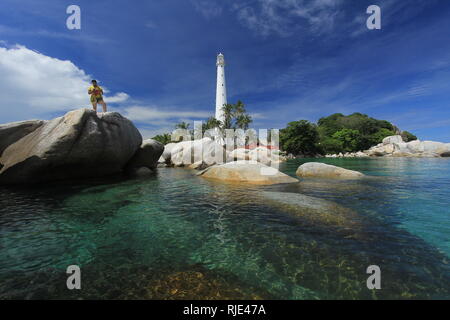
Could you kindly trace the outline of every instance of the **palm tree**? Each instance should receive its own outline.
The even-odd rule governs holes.
[[[154,137],[152,139],[157,141],[165,145],[171,142],[171,134],[165,133],[163,134],[157,135]]]
[[[177,129],[181,129],[188,130],[190,125],[191,124],[184,122],[182,122],[175,125],[176,130]]]
[[[231,129],[232,125],[232,121],[234,116],[234,112],[235,106],[232,104],[225,104],[222,108],[222,110],[224,114],[224,118],[223,129]]]
[[[202,131],[205,132],[205,131],[210,129],[219,128],[222,126],[222,122],[217,119],[214,117],[210,117],[210,119],[209,117],[204,125],[203,123],[203,126]]]
[[[250,115],[243,113],[244,114],[240,114],[236,119],[236,126],[241,129],[246,130],[249,128],[249,124],[253,121]]]
[[[246,113],[245,106],[242,102],[241,100],[238,100],[236,104],[234,106],[234,110],[235,116],[238,116],[242,114]]]

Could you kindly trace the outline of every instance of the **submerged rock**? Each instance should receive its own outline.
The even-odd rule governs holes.
[[[330,178],[334,178],[351,179],[365,177],[362,173],[356,171],[350,170],[335,166],[322,163],[310,162],[311,163],[306,163],[300,166],[299,167],[296,172],[297,176],[304,177],[313,177]]]
[[[240,161],[230,162],[225,164],[213,166],[199,173],[202,177],[231,182],[235,182],[266,185],[288,183],[295,183],[299,181],[281,172],[276,169],[255,161],[246,161],[242,160]]]
[[[69,112],[64,116],[47,121],[6,148],[1,156],[0,161],[2,168],[0,172],[0,184],[15,184],[34,183],[75,178],[82,178],[104,176],[120,172],[135,153],[143,141],[139,132],[132,122],[115,112],[107,112],[100,119],[93,110],[79,109]]]
[[[358,226],[360,225],[359,221],[360,219],[357,213],[334,202],[298,193],[263,191],[258,191],[257,196],[266,204],[273,205],[281,209],[302,217],[305,221],[309,220],[311,223],[323,225],[328,225],[345,228]],[[353,229],[351,233],[357,232],[357,229]]]

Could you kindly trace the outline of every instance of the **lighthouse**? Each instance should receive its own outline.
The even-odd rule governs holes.
[[[224,55],[220,52],[217,57],[217,63],[216,61],[217,71],[217,76],[216,99],[216,107],[215,118],[223,123],[224,121],[224,114],[223,109],[222,111],[223,106],[227,104],[226,90],[225,73],[225,64]]]

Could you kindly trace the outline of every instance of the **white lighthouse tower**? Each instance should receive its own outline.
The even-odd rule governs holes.
[[[222,109],[225,104],[227,104],[226,90],[225,73],[225,64],[224,55],[220,52],[217,57],[217,63],[216,61],[217,71],[217,76],[216,99],[216,107],[215,118],[223,123],[224,121],[224,113]]]

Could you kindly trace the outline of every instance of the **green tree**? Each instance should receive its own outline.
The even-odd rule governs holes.
[[[202,126],[202,130],[203,134],[206,130],[217,128],[219,128],[222,126],[222,122],[218,120],[215,117],[211,117],[207,119],[206,123],[203,123]]]
[[[396,128],[389,121],[375,119],[361,113],[356,113],[346,116],[340,113],[338,113],[319,119],[318,124],[318,130],[320,137],[320,146],[324,153],[356,152],[354,151],[366,150],[382,141],[387,136],[395,135]]]
[[[167,133],[165,133],[163,134],[157,135],[154,137],[152,139],[157,141],[165,145],[171,142],[171,135]]]
[[[349,152],[359,151],[357,150],[359,143],[360,133],[358,130],[350,129],[342,129],[332,134],[332,139],[339,141],[339,142],[342,147],[342,151]]]
[[[343,151],[343,145],[341,141],[330,137],[324,137],[326,138],[320,140],[319,144],[320,148],[320,153],[323,154],[337,154]]]
[[[379,130],[370,137],[370,142],[371,146],[378,144],[382,142],[384,138],[395,135],[395,132],[391,130],[384,128],[380,128]]]
[[[185,122],[181,122],[175,125],[175,129],[179,129],[188,130],[190,126],[190,124]]]
[[[320,151],[318,147],[319,138],[319,134],[317,130],[317,126],[313,124],[306,120],[301,120],[299,121],[290,122],[285,129],[280,130],[280,147],[285,151],[292,154],[297,155],[301,154],[304,155],[316,155]]]
[[[233,119],[234,115],[234,108],[235,108],[233,104],[225,104],[222,109],[224,118],[223,127],[223,129],[231,129]]]
[[[252,121],[252,119],[250,115],[246,114],[241,114],[237,116],[236,121],[236,127],[240,129],[246,130],[248,129],[250,124]]]
[[[221,129],[242,129],[246,130],[253,121],[250,115],[246,112],[245,105],[239,99],[236,104],[228,104],[224,105],[222,109],[224,114],[224,122]]]

